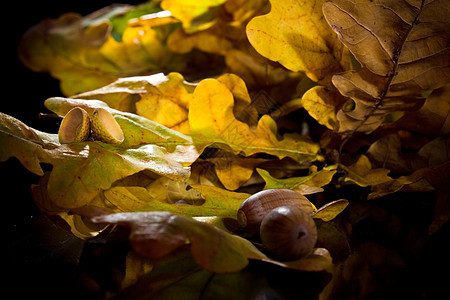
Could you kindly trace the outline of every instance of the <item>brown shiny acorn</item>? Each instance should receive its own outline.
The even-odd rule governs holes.
[[[317,229],[314,221],[310,215],[302,210],[298,207],[288,206],[281,206],[274,209],[263,218],[260,229],[260,235],[262,243],[268,251],[279,259],[286,260],[297,260],[305,256],[311,252],[317,241]]]
[[[307,213],[312,214],[314,210],[313,207],[307,198],[299,193],[289,189],[270,189],[266,190],[263,190],[252,195],[243,202],[237,212],[237,221],[240,227],[252,234],[259,234],[261,222],[265,215],[269,213],[274,208],[287,205],[299,207]]]

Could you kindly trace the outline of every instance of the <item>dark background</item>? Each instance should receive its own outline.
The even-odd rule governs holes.
[[[83,289],[86,284],[76,268],[77,258],[82,249],[82,243],[57,227],[38,211],[31,198],[30,185],[37,182],[39,177],[26,170],[14,157],[5,162],[0,162],[1,178],[0,183],[2,207],[2,243],[6,252],[2,257],[5,261],[2,270],[6,279],[3,284],[6,288],[3,292],[3,296],[19,299],[31,296],[35,298],[42,296],[48,299],[70,299],[91,298],[93,292]],[[18,59],[17,48],[23,33],[33,25],[46,18],[56,18],[67,12],[76,12],[82,15],[86,15],[113,3],[138,4],[146,1],[137,1],[70,0],[58,1],[15,1],[3,1],[0,16],[2,32],[1,45],[2,77],[0,111],[16,118],[36,129],[48,132],[56,132],[58,124],[56,120],[39,120],[39,112],[48,112],[42,103],[49,97],[62,96],[59,87],[59,81],[53,78],[47,73],[36,73],[26,68]]]
[[[83,248],[82,242],[63,231],[37,210],[30,196],[30,185],[37,182],[39,177],[26,170],[16,159],[12,158],[5,162],[0,162],[1,177],[0,184],[2,195],[2,230],[6,253],[2,257],[5,261],[2,270],[6,277],[4,295],[16,299],[22,299],[29,296],[36,298],[41,296],[47,299],[90,299],[98,296],[95,283],[83,275],[77,266],[79,256]],[[17,56],[17,47],[23,33],[29,28],[45,18],[56,18],[66,12],[75,12],[85,15],[116,2],[92,0],[71,0],[67,1],[10,1],[2,6],[1,26],[2,30],[2,83],[0,111],[16,118],[32,127],[43,131],[56,132],[58,123],[54,120],[40,120],[38,116],[39,112],[47,112],[43,104],[46,98],[62,95],[59,88],[59,82],[46,73],[36,73],[23,66]],[[414,276],[413,280],[405,277],[398,289],[396,296],[404,290],[409,299],[430,299],[425,294],[414,294],[413,290],[431,291],[431,295],[437,295],[439,289],[444,289],[448,271],[442,263],[448,263],[448,247],[442,248],[448,237],[449,227],[448,223],[438,234],[429,239],[427,249],[419,253],[418,258],[413,261],[418,265],[401,269],[400,278],[408,273]],[[398,209],[398,214],[407,216],[412,224],[424,224],[419,227],[424,230],[432,216],[432,202],[426,201],[426,211],[422,211],[420,206],[416,206],[413,213],[403,211],[408,204],[407,198]],[[359,226],[359,238],[374,240],[386,233],[379,229],[383,222],[373,224],[368,221],[366,226]],[[122,1],[127,4],[137,4],[145,1]],[[425,289],[416,288],[423,281],[426,285]],[[426,218],[421,220],[422,212],[426,214]],[[388,295],[380,298],[390,299]],[[412,235],[411,242],[416,239]],[[407,289],[412,289],[408,294]]]

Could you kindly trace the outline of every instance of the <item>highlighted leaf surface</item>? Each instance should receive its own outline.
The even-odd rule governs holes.
[[[250,42],[258,52],[269,59],[280,63],[287,68],[295,72],[302,71],[312,80],[330,84],[331,75],[348,69],[350,65],[350,58],[347,51],[339,41],[324,19],[321,9],[324,0],[304,1],[272,1],[270,13],[256,17],[250,21],[247,27],[247,35]]]
[[[84,99],[93,99],[105,101],[112,108],[123,111],[135,113],[148,119],[175,130],[185,133],[189,133],[189,127],[187,119],[189,105],[195,85],[186,82],[181,74],[173,72],[166,75],[160,73],[148,76],[137,76],[121,78],[108,85],[98,89],[77,95],[73,98]]]
[[[83,142],[60,145],[56,134],[48,134],[32,129],[21,122],[9,116],[1,114],[0,119],[2,124],[0,134],[2,149],[0,153],[0,159],[5,160],[11,157],[17,157],[27,169],[38,175],[45,175],[39,164],[45,163],[53,166],[47,185],[48,198],[58,207],[68,209],[80,207],[87,204],[103,190],[109,189],[114,182],[144,170],[150,171],[160,176],[165,176],[174,180],[183,180],[189,177],[190,173],[189,165],[197,158],[198,154],[188,137],[159,125],[147,122],[142,118],[143,123],[138,123],[139,117],[132,114],[120,113],[110,109],[116,117],[120,124],[128,141],[128,147],[120,146],[114,146],[98,142]],[[102,102],[73,100],[62,98],[52,98],[45,104],[63,114],[77,103],[91,113],[97,107],[109,108]],[[143,139],[138,139],[138,144],[132,137],[138,129],[142,134]],[[148,140],[153,140],[155,144],[150,144]]]
[[[189,111],[189,122],[193,139],[200,152],[208,146],[215,145],[226,150],[230,150],[236,154],[242,153],[247,156],[257,153],[265,153],[273,155],[279,158],[289,157],[301,162],[314,161],[319,150],[319,146],[308,138],[297,135],[284,135],[280,140],[277,134],[277,127],[275,121],[268,115],[263,115],[257,124],[256,128],[251,128],[248,124],[238,120],[233,113],[234,102],[233,91],[234,87],[229,87],[226,83],[215,79],[205,79],[199,83],[194,92],[194,96]]]

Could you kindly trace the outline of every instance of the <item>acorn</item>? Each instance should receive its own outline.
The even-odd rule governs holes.
[[[111,144],[121,144],[124,140],[124,135],[122,129],[113,116],[110,112],[103,108],[98,108],[93,111],[92,117],[92,130],[95,141],[96,140]]]
[[[79,107],[75,107],[70,110],[65,116],[62,121],[58,133],[58,138],[60,143],[64,144],[84,141],[88,139],[90,134],[90,121],[89,114],[83,109]]]
[[[298,207],[292,206],[280,206],[275,208],[264,217],[261,223],[260,232],[260,238],[265,248],[278,259],[287,260],[297,260],[309,254],[313,249],[317,241],[317,230],[316,225],[310,214],[307,213]]]
[[[259,234],[260,230],[260,225],[263,217],[276,207],[288,205],[298,207],[309,214],[313,213],[314,209],[309,200],[304,196],[299,193],[289,189],[268,189],[255,193],[244,201],[239,208],[237,214],[237,221],[240,227],[246,231],[253,234]]]

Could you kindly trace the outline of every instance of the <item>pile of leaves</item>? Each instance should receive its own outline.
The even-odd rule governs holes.
[[[140,281],[147,284],[172,264],[182,261],[192,271],[191,259],[205,270],[216,273],[238,272],[254,260],[294,270],[321,271],[330,267],[332,259],[327,248],[318,247],[308,256],[297,261],[282,262],[269,257],[260,249],[258,240],[240,231],[235,224],[237,209],[246,198],[262,189],[289,188],[305,195],[319,208],[313,216],[321,224],[335,218],[348,204],[347,200],[325,199],[321,194],[351,186],[365,199],[369,200],[400,192],[437,193],[435,218],[429,225],[429,234],[435,233],[450,217],[449,193],[450,149],[450,4],[447,0],[424,1],[361,1],[357,4],[344,0],[272,1],[260,0],[161,0],[136,5],[113,5],[86,16],[70,13],[40,22],[25,33],[18,50],[23,63],[33,71],[44,71],[59,79],[64,96],[47,99],[44,106],[61,118],[74,107],[81,107],[91,114],[98,107],[108,109],[122,128],[125,138],[121,145],[111,145],[96,141],[60,144],[56,133],[41,132],[8,115],[0,114],[0,161],[16,157],[29,171],[40,176],[39,183],[32,186],[33,200],[42,211],[60,221],[77,237],[88,240],[98,235],[108,234],[114,225],[127,226],[133,251],[128,252],[126,272],[119,285],[123,289]],[[330,236],[330,231],[319,229],[319,239]]]

